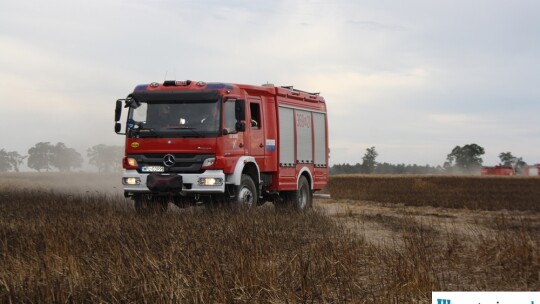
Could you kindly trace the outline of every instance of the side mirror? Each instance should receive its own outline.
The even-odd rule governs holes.
[[[118,122],[116,122],[114,128],[115,132],[118,133],[121,131],[121,124]]]
[[[116,102],[115,113],[115,122],[118,122],[120,120],[121,116],[122,106],[122,102],[121,100],[117,100]]]
[[[235,102],[235,117],[238,122],[245,120],[245,100],[237,99]]]
[[[244,122],[237,122],[235,125],[235,130],[239,132],[244,132],[246,128]]]

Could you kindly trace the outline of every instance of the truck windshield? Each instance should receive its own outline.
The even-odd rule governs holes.
[[[216,101],[183,101],[179,102],[139,102],[136,107],[130,107],[127,123],[128,136],[151,137],[205,137],[218,136],[220,129],[220,103]]]

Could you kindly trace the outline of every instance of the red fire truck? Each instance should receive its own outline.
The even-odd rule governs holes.
[[[481,175],[490,175],[509,176],[516,175],[516,173],[514,167],[510,165],[499,165],[497,166],[491,167],[483,166],[481,169]]]
[[[122,180],[125,196],[133,198],[137,212],[166,211],[169,201],[183,208],[198,203],[214,204],[227,203],[251,207],[270,201],[276,204],[302,209],[311,207],[313,191],[321,190],[327,183],[329,171],[328,162],[328,134],[326,104],[324,98],[317,93],[310,93],[289,87],[277,87],[269,84],[260,86],[240,84],[170,80],[160,83],[138,85],[127,98],[117,100],[115,112],[115,132],[126,136],[123,164],[124,172]],[[124,133],[120,121],[123,107],[128,109]]]

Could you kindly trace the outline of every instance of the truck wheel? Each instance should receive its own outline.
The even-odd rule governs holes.
[[[241,183],[237,188],[235,202],[237,206],[243,206],[249,208],[253,207],[257,205],[258,199],[257,189],[255,184],[253,180],[250,176],[246,174],[242,174],[241,179]]]
[[[150,197],[145,195],[141,195],[134,198],[134,203],[135,209],[138,214],[162,214],[166,212],[168,208],[168,203],[166,199],[162,198]]]
[[[290,193],[287,198],[287,204],[293,208],[297,210],[305,210],[312,207],[312,193],[308,182],[305,176],[301,176],[299,180],[298,186],[297,190]]]

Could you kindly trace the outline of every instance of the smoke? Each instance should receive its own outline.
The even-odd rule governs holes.
[[[69,194],[98,194],[110,196],[123,196],[123,190],[121,182],[121,173],[110,173],[106,174],[92,173],[85,173],[81,172],[77,173],[43,172],[39,173],[22,172],[20,173],[4,173],[0,174],[1,181],[0,187],[10,188],[14,187],[28,189],[34,189],[38,188],[47,191],[51,191]]]

